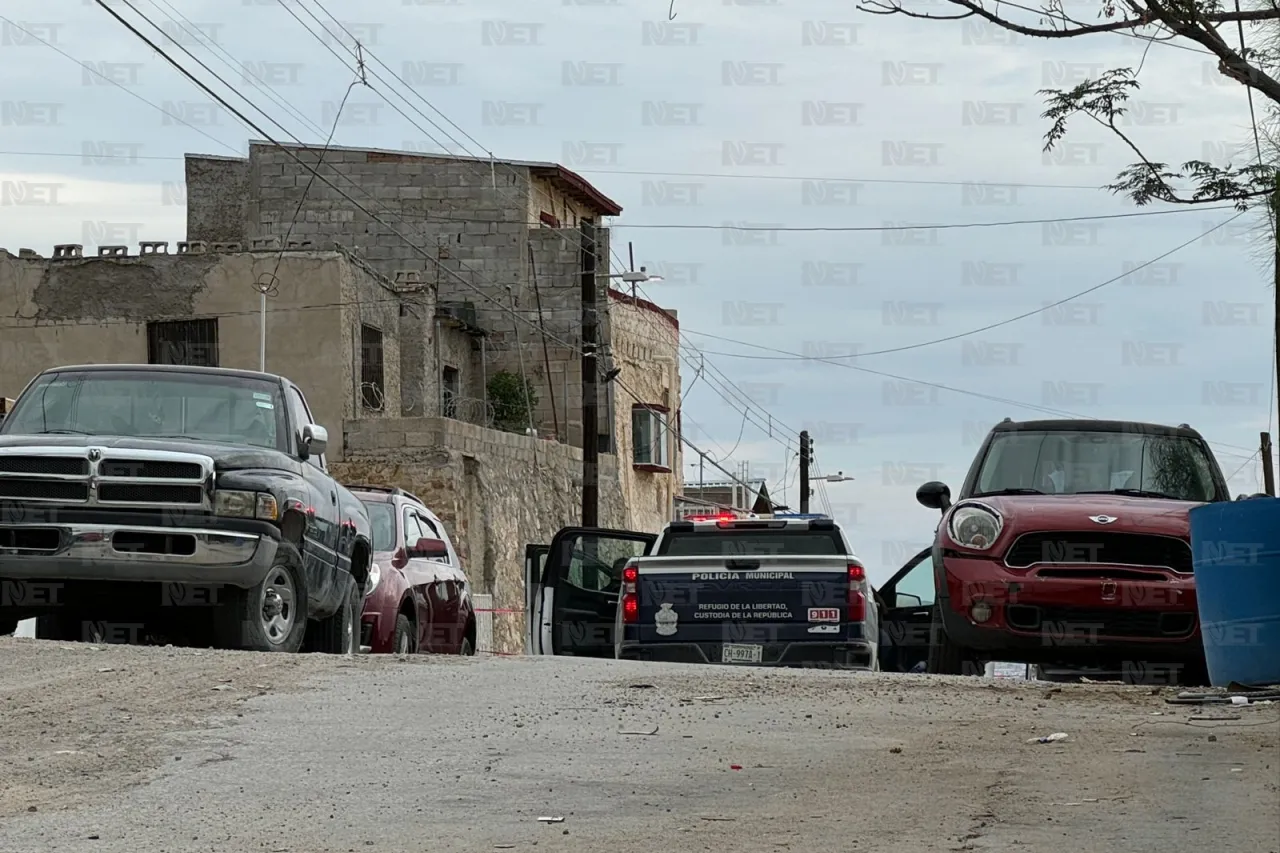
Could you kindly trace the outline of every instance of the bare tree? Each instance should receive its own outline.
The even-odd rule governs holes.
[[[1098,23],[1085,23],[1068,14],[1061,0],[1044,0],[1039,8],[994,0],[944,0],[957,11],[953,14],[936,14],[913,10],[901,0],[863,0],[857,8],[868,13],[945,21],[978,18],[1011,32],[1033,38],[1066,39],[1108,34],[1125,35],[1148,41],[1148,49],[1158,42],[1194,42],[1218,60],[1218,71],[1261,97],[1271,115],[1280,103],[1280,82],[1274,76],[1280,51],[1272,38],[1259,39],[1253,47],[1248,44],[1244,32],[1280,19],[1280,0],[1250,0],[1256,7],[1242,9],[1238,0],[1229,11],[1221,0],[1099,0]],[[1044,151],[1051,151],[1066,136],[1070,119],[1083,115],[1112,131],[1133,153],[1137,161],[1122,171],[1106,189],[1126,195],[1140,207],[1154,201],[1178,204],[1199,204],[1228,201],[1243,211],[1277,193],[1277,175],[1274,160],[1224,168],[1202,160],[1189,160],[1176,167],[1147,155],[1118,124],[1128,109],[1130,96],[1139,90],[1139,69],[1115,68],[1067,90],[1045,89],[1038,91],[1047,101],[1043,117],[1052,122],[1045,136]],[[1020,12],[1027,22],[1013,19]]]

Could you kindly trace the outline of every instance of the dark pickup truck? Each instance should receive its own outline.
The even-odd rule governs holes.
[[[37,638],[105,642],[174,641],[256,651],[350,653],[358,649],[361,603],[371,557],[370,521],[363,504],[329,474],[325,460],[328,432],[316,423],[298,386],[284,377],[250,371],[184,366],[95,365],[54,368],[35,377],[0,424],[0,634],[12,632],[20,619],[37,619]]]

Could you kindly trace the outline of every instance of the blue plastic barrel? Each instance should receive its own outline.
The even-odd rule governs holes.
[[[1213,687],[1224,687],[1231,683],[1280,685],[1280,498],[1262,498],[1206,504],[1190,510],[1190,525],[1196,593],[1209,677]]]

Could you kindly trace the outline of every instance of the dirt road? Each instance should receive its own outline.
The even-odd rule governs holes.
[[[542,851],[855,850],[906,853],[952,850],[1036,851],[1101,850],[1152,853],[1222,849],[1280,853],[1280,705],[1203,709],[1169,706],[1149,688],[676,666],[563,659],[343,659],[79,645],[2,638],[0,652],[0,850],[112,853],[214,851],[302,853],[518,850]],[[1060,743],[1031,744],[1029,737],[1068,732]]]

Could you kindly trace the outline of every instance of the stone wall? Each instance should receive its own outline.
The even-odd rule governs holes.
[[[516,612],[495,614],[495,652],[518,653],[523,647],[524,616],[524,545],[548,542],[559,528],[580,523],[582,458],[580,449],[442,418],[352,420],[345,423],[345,461],[332,467],[340,480],[398,486],[420,497],[446,524],[476,592],[494,595],[494,609]],[[601,456],[600,525],[625,528],[626,517],[615,459]]]

